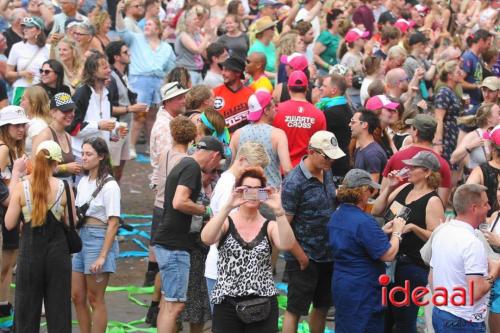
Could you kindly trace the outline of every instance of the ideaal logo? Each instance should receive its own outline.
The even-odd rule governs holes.
[[[434,291],[433,294],[429,288],[425,287],[416,287],[410,294],[410,281],[406,280],[404,284],[404,287],[398,286],[391,288],[389,292],[387,287],[390,282],[390,277],[385,274],[379,275],[379,283],[382,287],[382,305],[386,307],[389,303],[396,307],[409,306],[410,302],[418,306],[427,306],[430,302],[435,306],[447,306],[449,302],[452,306],[458,306],[473,305],[474,283],[471,279],[468,285],[468,289],[462,286],[454,287],[452,292],[450,295],[445,287],[434,287]],[[423,300],[425,295],[432,293],[431,300]],[[395,296],[400,293],[405,297],[401,300],[397,300]],[[467,295],[468,293],[469,303],[467,303]]]

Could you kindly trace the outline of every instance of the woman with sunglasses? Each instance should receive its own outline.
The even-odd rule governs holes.
[[[206,224],[201,233],[201,240],[208,245],[219,243],[219,255],[217,265],[218,278],[211,295],[211,300],[214,305],[212,328],[214,333],[239,332],[251,331],[264,333],[276,332],[279,312],[276,297],[278,293],[274,285],[271,263],[271,253],[273,245],[280,250],[290,250],[295,242],[295,238],[282,206],[280,192],[266,187],[266,180],[263,169],[259,167],[250,167],[236,179],[235,188],[229,200],[217,214]],[[248,323],[243,322],[236,314],[241,308],[239,302],[259,299],[263,302],[268,303],[270,308],[269,312],[254,322]],[[263,203],[269,206],[276,217],[275,221],[266,220],[259,212],[259,207]]]
[[[64,84],[65,78],[63,65],[58,61],[54,59],[49,59],[43,63],[41,70],[40,68],[41,81],[40,85],[46,92],[50,100],[55,94],[63,92],[64,93],[71,94],[70,88]]]
[[[25,150],[26,125],[29,121],[21,107],[11,105],[0,110],[0,178],[8,187],[12,177],[12,170],[15,160],[24,156]],[[5,224],[2,222],[2,249],[0,279],[0,317],[5,317],[11,315],[12,306],[9,302],[9,293],[12,276],[12,270],[16,263],[17,255],[19,247],[19,227],[9,231],[5,228]],[[3,220],[4,214],[3,211],[0,216]]]
[[[336,197],[341,204],[333,214],[327,226],[329,242],[335,267],[333,271],[332,286],[333,305],[336,309],[336,331],[342,333],[361,332],[380,333],[384,331],[384,321],[383,308],[381,302],[381,289],[378,283],[379,276],[385,273],[385,266],[384,261],[393,261],[400,247],[400,239],[405,226],[405,220],[401,218],[396,218],[388,223],[381,229],[374,217],[365,212],[370,198],[380,185],[372,181],[371,176],[367,171],[360,169],[352,169],[345,175],[342,187],[337,190]]]
[[[7,67],[6,78],[13,83],[14,89],[12,103],[14,105],[19,105],[25,89],[26,88],[40,82],[40,75],[39,71],[44,63],[49,57],[49,49],[46,43],[46,37],[44,31],[44,23],[39,17],[25,17],[22,22],[22,26],[24,37],[23,41],[17,43],[12,46],[7,63]]]
[[[428,151],[421,151],[408,160],[402,160],[406,167],[401,170],[394,170],[388,176],[390,185],[383,190],[375,202],[371,214],[376,215],[381,215],[385,212],[385,219],[389,220],[396,216],[402,216],[407,222],[404,228],[398,254],[396,258],[396,263],[394,283],[391,287],[404,287],[406,281],[410,281],[411,294],[416,287],[427,287],[429,268],[423,261],[420,254],[421,249],[439,223],[444,220],[444,207],[437,193],[437,189],[440,185],[440,163],[434,152]],[[411,302],[410,306],[402,307],[396,307],[389,305],[386,312],[386,332],[391,332],[394,325],[397,332],[417,333],[416,322],[418,310],[418,306]],[[404,177],[408,179],[408,183],[396,187]]]
[[[20,105],[24,110],[30,120],[27,130],[27,135],[25,145],[25,150],[29,155],[32,151],[32,143],[41,132],[48,126],[49,120],[49,106],[50,102],[46,92],[41,86],[34,86],[26,89],[21,101]]]
[[[84,223],[80,230],[80,235],[83,244],[82,251],[73,255],[72,264],[73,269],[72,280],[72,298],[75,308],[81,332],[105,332],[107,325],[107,312],[104,295],[111,273],[115,272],[119,249],[118,242],[115,238],[119,227],[120,207],[120,188],[111,175],[111,169],[110,156],[106,141],[98,136],[84,141],[82,147],[82,165],[86,175],[79,181],[75,203],[77,207],[81,207],[91,199],[84,219]],[[92,200],[91,195],[99,186],[103,187]]]

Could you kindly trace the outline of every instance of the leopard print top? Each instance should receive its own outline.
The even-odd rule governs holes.
[[[270,240],[267,234],[267,228],[269,220],[265,221],[258,235],[250,242],[245,242],[241,237],[236,229],[232,219],[228,216],[229,226],[229,230],[220,241],[217,266],[218,277],[217,282],[212,293],[211,302],[215,304],[220,304],[226,296],[233,297],[239,297],[253,295],[268,297],[279,294],[274,284],[271,265],[271,253],[272,249]]]

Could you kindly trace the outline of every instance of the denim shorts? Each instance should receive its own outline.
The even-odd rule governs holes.
[[[189,281],[190,261],[190,256],[189,252],[176,250],[170,250],[155,244],[154,249],[160,272],[161,278],[161,286],[163,295],[165,300],[171,302],[186,302],[187,298],[187,293]]]
[[[500,314],[500,279],[497,279],[494,284],[490,294],[490,311],[496,314]]]
[[[150,76],[134,75],[129,77],[129,82],[130,86],[134,92],[138,94],[137,99],[137,103],[142,103],[146,104],[150,106],[154,104],[160,104],[161,101],[160,90],[163,80],[159,77]]]
[[[464,319],[442,310],[436,307],[433,307],[432,322],[435,333],[486,333],[486,327],[484,321],[480,322],[470,322]]]
[[[74,272],[78,272],[86,274],[91,274],[90,267],[98,258],[104,243],[106,229],[87,226],[85,226],[80,229],[79,233],[82,240],[82,251],[73,255],[72,262],[72,269]],[[108,253],[102,269],[103,274],[105,272],[114,273],[116,270],[116,263],[119,253],[118,241],[116,239],[113,243],[112,247]]]

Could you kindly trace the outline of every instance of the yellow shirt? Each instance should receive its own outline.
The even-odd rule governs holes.
[[[268,92],[272,94],[273,90],[273,86],[271,82],[267,76],[263,75],[258,78],[257,80],[252,82],[249,86],[249,88],[253,90],[255,93],[257,90],[264,89],[268,91]]]

